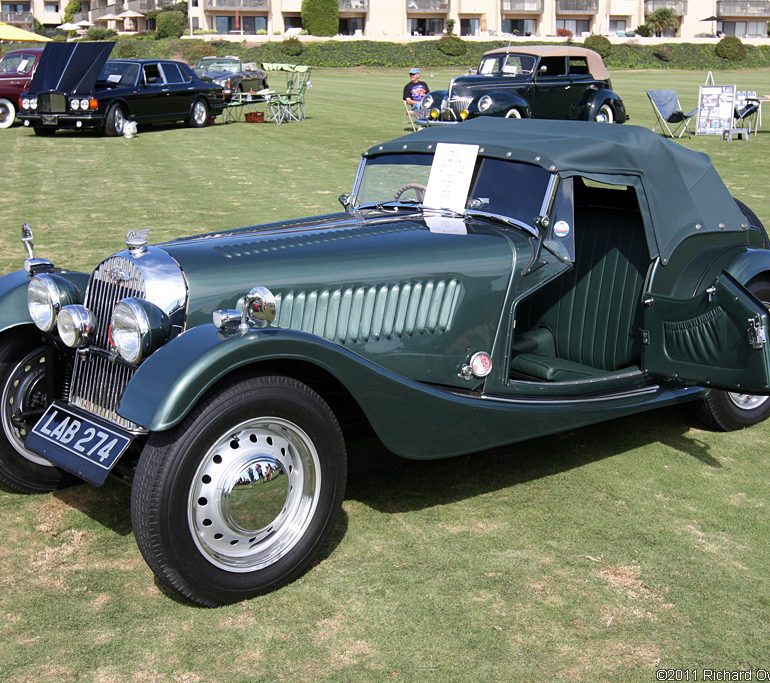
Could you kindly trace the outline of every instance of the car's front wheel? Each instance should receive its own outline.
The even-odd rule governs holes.
[[[120,104],[113,104],[109,109],[105,118],[105,134],[108,136],[119,136],[123,135],[126,120],[125,113]]]
[[[701,418],[708,426],[723,431],[733,431],[757,424],[770,417],[770,396],[755,395],[715,390],[709,390],[701,404]],[[770,310],[770,281],[760,278],[749,283],[746,288]]]
[[[512,108],[505,114],[505,118],[521,119],[522,117],[521,113],[518,109],[514,108]]]
[[[209,109],[207,103],[201,99],[197,99],[193,104],[188,123],[189,127],[198,128],[205,127],[208,121],[209,113]]]
[[[608,103],[604,103],[599,109],[595,116],[595,121],[603,123],[614,123],[615,119],[614,112],[611,105]]]
[[[0,482],[14,490],[29,493],[52,491],[71,483],[73,479],[48,461],[25,448],[24,443],[27,435],[48,404],[46,382],[45,347],[41,346],[33,334],[18,333],[14,337],[14,341],[8,343],[0,349],[0,420],[3,429],[0,435]]]
[[[322,398],[305,384],[283,376],[262,376],[233,383],[209,395],[180,425],[169,432],[151,434],[138,463],[133,485],[131,511],[137,542],[146,561],[162,583],[194,602],[210,606],[227,604],[268,592],[294,579],[310,565],[333,528],[343,498],[346,476],[345,446],[337,419]]]
[[[8,99],[4,98],[0,98],[0,129],[5,129],[10,127],[16,119],[16,109],[13,103]]]

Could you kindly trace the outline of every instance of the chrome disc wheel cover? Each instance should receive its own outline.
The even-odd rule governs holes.
[[[731,403],[740,410],[753,410],[763,405],[770,397],[769,396],[740,393],[727,392],[727,395]]]
[[[114,124],[114,131],[120,136],[123,132],[125,122],[125,118],[122,110],[120,107],[116,107],[113,120]]]
[[[595,118],[596,122],[609,123],[614,123],[614,116],[612,110],[609,105],[605,104],[601,106],[599,111]]]
[[[0,413],[0,418],[4,434],[11,445],[22,457],[36,464],[50,467],[53,465],[49,461],[31,452],[23,446],[28,432],[24,427],[18,427],[13,424],[12,417],[17,410],[44,409],[46,404],[45,371],[45,357],[41,349],[36,349],[18,363],[10,374],[7,382],[2,391],[2,409]]]
[[[505,114],[505,118],[512,119],[520,119],[522,118],[521,113],[516,109],[514,108],[510,110]]]
[[[193,119],[197,125],[203,125],[206,121],[207,117],[207,113],[206,108],[204,104],[200,99],[194,103],[193,108]]]
[[[319,499],[321,480],[320,463],[317,451],[310,437],[297,425],[285,419],[274,417],[264,417],[245,421],[220,436],[204,456],[193,478],[188,499],[188,525],[195,544],[206,560],[224,571],[243,573],[264,569],[284,557],[302,538],[312,521]]]

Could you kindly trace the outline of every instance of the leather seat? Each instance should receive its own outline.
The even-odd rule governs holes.
[[[576,200],[575,221],[575,267],[539,290],[523,307],[516,326],[528,330],[514,343],[511,369],[517,373],[549,381],[570,381],[612,374],[639,364],[641,356],[642,289],[649,264],[649,257],[641,217],[634,198],[634,206],[608,206],[609,201],[587,204]],[[591,190],[606,196],[634,194],[632,190]]]

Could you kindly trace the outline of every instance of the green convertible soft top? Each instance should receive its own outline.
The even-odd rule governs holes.
[[[746,230],[746,220],[707,156],[637,126],[600,124],[593,122],[538,120],[515,120],[481,117],[458,125],[430,127],[371,148],[364,156],[396,152],[433,152],[437,143],[472,144],[480,146],[479,155],[536,164],[564,176],[579,175],[603,182],[635,184],[643,195],[639,200],[646,220],[650,223],[663,263],[667,262],[675,248],[685,239],[697,232]]]

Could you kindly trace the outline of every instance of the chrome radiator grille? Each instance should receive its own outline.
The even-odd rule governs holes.
[[[55,93],[43,93],[38,96],[38,111],[42,113],[66,113],[66,95]]]
[[[461,111],[466,110],[472,101],[474,97],[449,97],[449,106],[452,111],[457,115],[459,115]]]
[[[71,402],[97,415],[129,429],[133,429],[137,426],[118,415],[116,411],[124,390],[134,373],[134,369],[94,353],[88,354],[77,353],[74,365],[71,395]],[[145,287],[142,275],[131,260],[118,256],[109,259],[100,264],[91,276],[84,304],[94,315],[97,321],[93,346],[106,351],[112,351],[109,339],[109,327],[113,309],[117,302],[127,297],[145,297]]]

